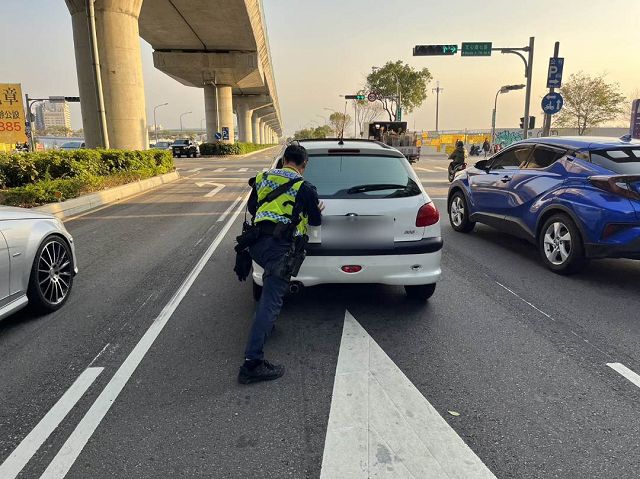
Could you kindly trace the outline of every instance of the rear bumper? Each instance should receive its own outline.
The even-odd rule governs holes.
[[[339,248],[329,248],[318,243],[309,243],[306,247],[307,256],[340,256],[349,257],[372,256],[407,255],[417,255],[438,252],[443,248],[443,241],[441,237],[434,237],[432,238],[424,238],[418,241],[395,242],[392,248],[365,248],[356,250]]]
[[[339,283],[346,284],[361,284],[365,283],[395,285],[413,285],[432,284],[439,280],[441,273],[441,250],[422,254],[403,254],[335,256],[307,255],[298,275],[291,281],[299,281],[305,286]],[[254,263],[253,278],[257,284],[262,285],[262,269]],[[345,273],[340,268],[345,265],[359,265],[363,267],[358,273]]]

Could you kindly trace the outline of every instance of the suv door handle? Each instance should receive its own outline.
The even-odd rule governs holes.
[[[506,176],[502,177],[500,181],[504,183],[505,183],[509,182],[512,178],[512,177],[505,175]]]

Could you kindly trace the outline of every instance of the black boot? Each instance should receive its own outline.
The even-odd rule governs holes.
[[[245,360],[239,371],[238,378],[238,382],[242,384],[248,384],[263,381],[274,380],[279,378],[284,375],[284,366],[280,365],[274,365],[265,360]]]

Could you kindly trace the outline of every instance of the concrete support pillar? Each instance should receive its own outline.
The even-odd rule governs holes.
[[[260,121],[259,110],[254,110],[252,113],[252,142],[256,144],[260,144]]]
[[[246,105],[241,102],[236,102],[236,110],[238,121],[238,125],[239,135],[238,133],[239,142],[249,143],[252,142],[253,137],[252,130],[252,114],[253,110]]]
[[[106,118],[109,140],[111,148],[134,149],[147,149],[149,145],[146,120],[145,99],[138,25],[138,18],[143,0],[96,0],[95,5],[95,22]],[[72,19],[73,35],[85,142],[89,148],[99,146],[101,142],[98,107],[92,63],[88,20],[85,0],[66,0]]]
[[[220,131],[218,123],[218,112],[216,96],[216,86],[207,83],[204,87],[205,120],[206,126],[206,137],[208,142],[216,142],[215,133]]]
[[[234,143],[234,135],[235,137],[232,92],[232,87],[225,85],[218,85],[216,86],[207,83],[204,87],[205,113],[207,141],[212,142],[218,141],[215,137],[216,132],[222,133],[222,128],[229,128],[229,140],[219,140],[225,143]]]
[[[267,144],[266,129],[266,124],[264,120],[260,120],[260,143],[263,144]]]

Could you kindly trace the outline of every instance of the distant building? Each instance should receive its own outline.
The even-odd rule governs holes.
[[[71,128],[71,116],[69,106],[67,102],[55,102],[46,101],[39,103],[36,107],[36,117],[35,121],[36,129],[41,130],[56,126]]]

